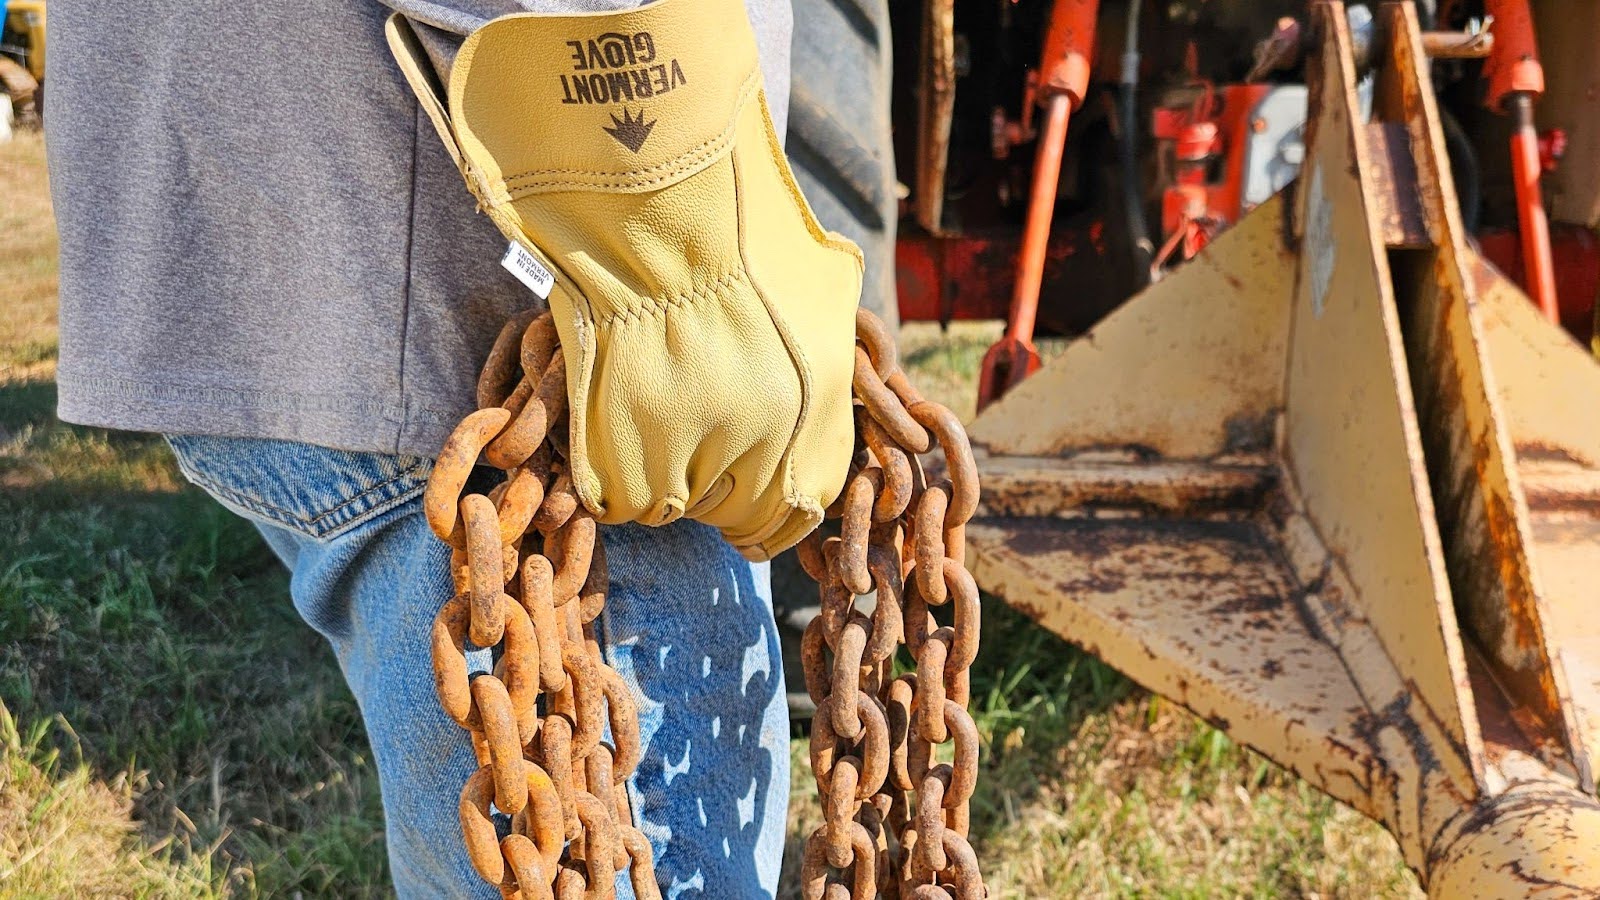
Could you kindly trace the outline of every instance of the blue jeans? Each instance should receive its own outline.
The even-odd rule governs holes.
[[[176,436],[169,438],[185,476],[254,524],[292,573],[291,594],[298,613],[331,644],[362,713],[380,778],[392,875],[401,898],[498,897],[473,871],[462,844],[457,805],[461,785],[476,766],[467,734],[441,711],[435,692],[428,645],[434,613],[452,595],[446,546],[429,531],[421,512],[421,494],[431,467],[430,460],[339,451],[282,441]],[[663,896],[744,899],[774,895],[781,861],[789,783],[788,725],[783,678],[766,566],[747,563],[709,527],[684,520],[660,529],[627,526],[602,528],[612,585],[601,625],[608,661],[632,687],[639,708],[643,754],[630,786],[636,824],[651,841]],[[633,898],[625,877],[618,878],[619,897]],[[479,651],[475,665],[488,669],[487,651]]]

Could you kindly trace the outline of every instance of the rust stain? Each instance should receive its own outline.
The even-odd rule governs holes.
[[[1529,440],[1522,440],[1515,443],[1515,450],[1519,461],[1534,462],[1569,462],[1582,465],[1585,461],[1573,455],[1567,448],[1539,441]]]
[[[1275,432],[1275,424],[1279,411],[1275,409],[1259,415],[1242,414],[1229,418],[1224,424],[1224,432],[1226,436],[1225,447],[1226,452],[1245,452],[1267,450],[1272,446]]]

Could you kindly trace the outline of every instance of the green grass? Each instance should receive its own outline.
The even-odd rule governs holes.
[[[377,790],[357,712],[332,660],[286,604],[286,577],[250,527],[179,481],[166,446],[156,439],[63,426],[49,419],[50,384],[32,380],[0,385],[8,439],[0,458],[0,630],[0,698],[23,722],[55,724],[28,742],[72,755],[71,781],[120,786],[127,859],[141,859],[151,895],[196,896],[195,878],[216,894],[241,886],[269,894],[382,893],[385,883]],[[16,895],[59,896],[42,881]],[[41,778],[56,770],[36,761]]]
[[[983,648],[973,667],[973,712],[985,745],[979,790],[972,803],[975,844],[994,898],[1086,897],[1148,898],[1278,897],[1420,897],[1391,840],[1382,830],[1166,700],[1147,694],[1101,661],[1067,644],[996,601],[986,604]],[[806,754],[796,750],[796,801],[791,812],[790,862],[798,859],[799,838],[820,824],[820,809],[804,782]],[[792,866],[787,871],[789,897],[799,897]]]
[[[321,641],[297,620],[287,600],[286,577],[251,528],[183,483],[160,440],[63,425],[54,418],[55,247],[36,134],[0,146],[0,471],[0,714],[0,897],[363,897],[389,894],[376,780],[354,703]],[[1384,832],[1174,706],[1142,692],[1116,672],[995,602],[986,608],[984,648],[974,669],[974,712],[985,742],[982,786],[974,801],[974,834],[995,897],[1367,897],[1417,893]],[[992,326],[957,326],[947,334],[919,324],[902,333],[904,356],[924,390],[969,415],[976,362],[996,331]],[[818,821],[802,741],[797,741],[790,852]],[[784,897],[795,896],[792,854]]]

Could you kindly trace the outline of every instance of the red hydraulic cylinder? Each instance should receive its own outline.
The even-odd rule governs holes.
[[[1525,92],[1514,92],[1506,98],[1507,109],[1514,116],[1514,129],[1511,141],[1512,164],[1525,273],[1525,288],[1550,321],[1559,323],[1559,311],[1548,221],[1543,205],[1540,179],[1543,169],[1540,156],[1539,137],[1535,129],[1533,110],[1533,94]]]
[[[1081,105],[1088,88],[1099,0],[1054,0],[1039,75],[1038,95],[1047,112],[1036,147],[1033,182],[1006,334],[985,353],[980,372],[978,408],[983,409],[1038,368],[1040,359],[1032,341],[1066,137],[1072,111]]]
[[[1484,70],[1489,83],[1486,104],[1492,109],[1504,111],[1513,117],[1514,128],[1511,140],[1511,157],[1522,247],[1525,289],[1551,322],[1560,322],[1548,220],[1543,204],[1540,182],[1542,170],[1539,140],[1534,121],[1533,102],[1545,89],[1544,73],[1539,58],[1529,0],[1485,0],[1486,11],[1493,17],[1494,44]]]

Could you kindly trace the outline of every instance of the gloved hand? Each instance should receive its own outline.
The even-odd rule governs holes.
[[[714,525],[747,557],[761,561],[792,545],[818,524],[843,485],[853,445],[851,398],[855,312],[862,280],[862,254],[846,238],[822,229],[795,185],[769,118],[753,35],[741,0],[664,0],[626,12],[572,15],[515,14],[492,21],[468,37],[452,65],[446,108],[423,96],[483,208],[507,236],[554,276],[548,299],[565,352],[571,417],[570,460],[578,497],[602,523],[665,524],[685,515]],[[402,57],[414,87],[426,86]]]

